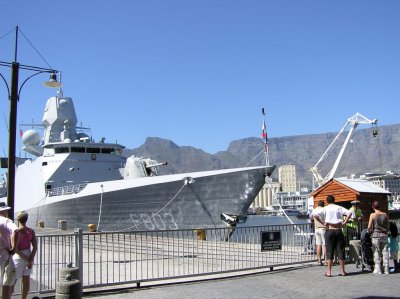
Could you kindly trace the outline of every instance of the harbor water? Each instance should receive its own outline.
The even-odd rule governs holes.
[[[312,231],[312,227],[307,219],[303,219],[292,216],[288,218],[284,216],[256,215],[249,215],[244,223],[239,223],[233,231],[227,236],[225,236],[225,240],[230,240],[231,242],[261,244],[262,233],[271,232],[279,233],[281,242],[292,245],[304,244],[311,235]]]

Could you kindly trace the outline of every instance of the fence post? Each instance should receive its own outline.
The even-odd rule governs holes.
[[[75,228],[74,232],[75,234],[75,253],[76,267],[78,267],[79,271],[79,276],[83,287],[83,235],[82,231],[83,232],[82,228]]]

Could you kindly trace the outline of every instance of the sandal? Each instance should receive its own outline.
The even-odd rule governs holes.
[[[327,273],[327,272],[323,275],[326,277],[332,277],[332,275]]]

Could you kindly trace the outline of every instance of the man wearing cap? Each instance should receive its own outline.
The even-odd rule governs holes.
[[[11,260],[10,256],[11,257],[15,250],[18,243],[18,227],[8,217],[8,211],[10,208],[4,202],[0,202],[0,257],[1,277],[0,281],[2,286],[2,298],[11,298],[12,292],[12,285],[3,285],[3,281],[5,274],[5,269]],[[12,273],[7,273],[6,275],[12,275]]]
[[[349,239],[353,239],[354,238],[359,239],[360,237],[360,233],[358,228],[359,226],[359,221],[361,221],[363,217],[362,211],[359,207],[359,205],[360,201],[356,200],[355,200],[351,202],[352,206],[349,210],[353,213],[353,216],[346,225],[345,228],[345,234]]]

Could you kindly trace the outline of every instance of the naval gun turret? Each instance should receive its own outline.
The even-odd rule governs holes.
[[[124,179],[134,179],[143,177],[156,176],[158,175],[158,166],[164,166],[168,164],[167,162],[160,162],[147,158],[146,158],[132,156],[127,159],[126,164],[124,169],[124,173],[123,175]]]

